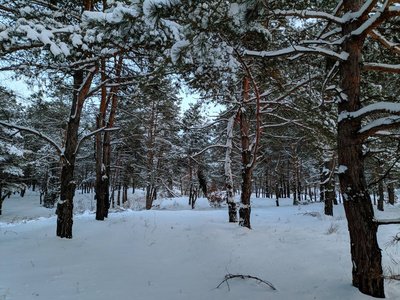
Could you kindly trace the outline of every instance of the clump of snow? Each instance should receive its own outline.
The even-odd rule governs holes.
[[[179,59],[181,56],[181,55],[183,48],[188,47],[190,44],[190,42],[186,40],[182,40],[177,42],[171,47],[171,59],[174,64],[176,64]]]
[[[348,170],[347,166],[341,165],[338,167],[338,174],[342,174],[346,172]]]

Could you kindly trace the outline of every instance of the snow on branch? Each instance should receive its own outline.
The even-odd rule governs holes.
[[[335,9],[333,11],[333,16],[337,17],[342,9],[343,7],[343,0],[340,0]],[[318,36],[319,37],[321,38],[331,25],[332,21],[328,21],[328,22],[319,33]]]
[[[387,64],[377,63],[364,63],[364,70],[371,71],[377,71],[391,73],[400,73],[400,64],[396,65]],[[398,46],[397,49],[399,49]]]
[[[389,14],[390,12],[392,16],[399,16],[400,12],[400,6],[391,6],[388,8]],[[399,3],[398,1],[397,3]]]
[[[346,61],[348,57],[348,53],[345,52],[337,53],[331,50],[320,47],[313,47],[295,46],[291,46],[286,48],[278,50],[272,51],[257,51],[245,50],[244,55],[252,57],[273,58],[283,56],[300,53],[309,54],[313,54],[322,55],[333,59],[340,62]]]
[[[294,17],[298,17],[304,19],[321,19],[330,21],[338,24],[342,24],[343,23],[342,19],[327,13],[323,12],[304,10],[273,10],[272,13],[273,15],[278,16],[290,17],[290,16]]]
[[[400,103],[386,102],[380,102],[369,105],[368,105],[358,110],[353,112],[349,112],[345,111],[341,112],[338,118],[338,122],[340,122],[346,119],[361,118],[368,116],[374,113],[384,112],[389,113],[397,114],[400,113]]]
[[[3,5],[0,5],[0,10],[8,12],[14,12],[14,10],[10,8]]]
[[[381,219],[381,220],[374,218],[373,221],[378,225],[387,225],[396,224],[400,224],[400,219]]]
[[[379,131],[384,130],[395,129],[400,127],[400,117],[398,116],[388,116],[390,117],[386,117],[375,120],[371,122],[359,130],[359,138],[362,140],[370,136]]]
[[[380,0],[368,0],[370,1],[366,1],[366,2],[358,12],[350,14],[354,17],[353,18],[361,19],[368,15],[373,9],[378,2]]]
[[[376,30],[374,30],[370,32],[370,36],[374,39],[378,41],[382,44],[389,50],[399,55],[400,55],[400,49],[399,44],[397,44],[393,43],[388,40]]]
[[[210,149],[215,148],[227,148],[227,146],[225,145],[211,145],[194,154],[190,156],[190,158],[194,159],[194,157],[201,155],[201,154]]]
[[[50,144],[52,146],[57,150],[58,154],[60,154],[61,155],[63,151],[60,147],[54,140],[40,132],[32,128],[22,126],[14,124],[7,123],[2,121],[0,121],[0,125],[2,125],[9,128],[18,129],[18,130],[33,134],[39,137]]]
[[[392,12],[388,9],[388,5],[389,5],[391,1],[390,0],[386,0],[386,2],[367,20],[359,27],[350,34],[352,36],[365,36],[375,28],[378,26],[383,22],[391,17],[396,16],[396,12]],[[371,0],[367,2],[364,6],[367,6],[368,2],[375,2]],[[356,16],[357,18],[361,18],[362,16],[361,14],[360,16]]]
[[[112,131],[117,131],[121,128],[116,127],[114,128],[109,128],[106,126],[104,126],[85,135],[78,141],[74,154],[76,154],[78,153],[81,146],[86,139],[96,134],[101,132]]]

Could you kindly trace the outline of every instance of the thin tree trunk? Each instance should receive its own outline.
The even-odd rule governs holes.
[[[333,216],[333,203],[335,196],[335,192],[333,184],[333,173],[334,163],[332,158],[328,158],[324,160],[322,169],[321,174],[321,197],[322,197],[321,201],[324,201],[324,211],[325,215]]]
[[[108,212],[110,205],[110,188],[111,166],[111,131],[105,131],[103,139],[103,143],[101,143],[101,132],[96,137],[96,153],[97,157],[96,166],[96,197],[97,201],[96,220],[103,220],[108,217]],[[107,98],[107,89],[104,85],[102,89],[100,109],[97,124],[98,129],[104,126],[108,128],[112,128],[114,123],[117,104],[117,97],[118,87],[114,87],[110,90],[110,94]],[[123,59],[121,55],[115,64],[117,69],[116,76],[120,76]],[[107,108],[109,104],[111,100],[111,107],[107,125],[105,121]],[[102,81],[105,81],[105,61],[102,59]]]
[[[152,105],[150,121],[149,135],[148,148],[148,154],[147,169],[148,171],[146,193],[146,210],[150,210],[152,206],[153,200],[152,189],[153,191],[154,185],[154,148],[153,150],[154,145],[154,141],[156,134],[156,111],[157,107],[156,104],[156,100],[153,100]]]
[[[388,193],[388,200],[389,204],[394,205],[395,201],[394,187],[394,183],[390,172],[388,175],[387,191]]]
[[[239,210],[239,225],[244,227],[251,228],[250,220],[251,210],[251,205],[250,201],[252,184],[251,182],[253,169],[251,165],[252,153],[250,149],[250,145],[249,126],[245,112],[245,108],[241,108],[239,112],[240,126],[241,138],[242,160],[242,169],[241,200],[241,204]],[[248,99],[249,82],[249,78],[245,78],[244,85],[244,100]]]
[[[297,158],[296,149],[293,145],[291,145],[293,165],[293,205],[298,205],[300,201],[300,184],[298,160]]]
[[[227,132],[226,150],[225,157],[225,165],[224,163],[225,173],[226,193],[228,208],[228,212],[229,222],[238,222],[237,211],[233,188],[233,179],[231,165],[231,154],[233,147],[233,133],[234,119],[233,117],[228,121]]]
[[[383,181],[382,179],[378,181],[378,194],[377,209],[381,211],[384,211],[384,192]]]
[[[104,145],[102,143],[102,133],[100,132],[96,134],[96,179],[95,188],[96,210],[96,220],[104,220],[105,216],[106,189],[106,167],[103,160],[103,149]],[[101,89],[101,99],[99,113],[97,117],[97,130],[106,125],[105,124],[106,112],[108,104],[107,101],[107,88],[103,85]],[[105,59],[101,59],[101,64],[102,70],[101,75],[101,79],[103,83],[106,77],[105,70]]]
[[[11,192],[7,192],[3,195],[2,196],[2,191],[0,188],[0,215],[2,215],[2,206],[5,199],[11,195]]]

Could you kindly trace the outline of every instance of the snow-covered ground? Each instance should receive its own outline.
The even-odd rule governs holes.
[[[187,198],[164,199],[156,202],[157,208],[150,211],[140,210],[129,210],[111,212],[107,221],[95,221],[93,211],[83,209],[93,207],[93,195],[77,193],[75,209],[80,213],[74,217],[73,240],[62,239],[55,237],[56,223],[55,210],[40,207],[38,194],[28,191],[24,199],[14,195],[5,200],[0,218],[0,299],[26,300],[33,299],[69,300],[74,299],[90,300],[115,299],[193,300],[216,299],[325,299],[372,299],[351,286],[351,266],[347,228],[342,205],[334,207],[334,217],[323,216],[323,205],[319,203],[293,207],[290,199],[283,199],[279,208],[272,199],[252,199],[252,231],[234,224],[228,224],[227,208],[214,209],[209,207],[206,199],[199,199],[197,209],[191,210],[187,204]],[[387,241],[400,230],[395,224],[379,228],[379,238],[383,253],[385,270],[400,273],[400,256],[398,246],[386,247]],[[252,279],[231,279],[217,288],[227,274],[239,274],[255,276],[273,284],[277,290],[272,290],[269,286]],[[400,282],[386,281],[386,295],[388,299],[400,299]],[[400,205],[387,208],[380,216],[391,218],[399,215]],[[142,200],[136,195],[127,206],[138,208]]]

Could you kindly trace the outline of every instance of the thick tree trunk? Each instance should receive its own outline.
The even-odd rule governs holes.
[[[374,212],[364,174],[364,158],[362,148],[362,143],[358,135],[362,122],[356,118],[345,118],[338,123],[338,148],[339,176],[350,237],[351,255],[353,267],[352,271],[353,285],[363,293],[375,297],[384,298],[384,279],[382,274],[381,253],[377,240],[378,225],[374,221]],[[348,96],[338,104],[338,112],[353,112],[361,109],[360,96],[360,79],[361,73],[363,40],[348,38],[343,41],[343,50],[349,55],[347,60],[341,63],[340,67],[341,81],[341,89]],[[344,0],[344,12],[357,11],[362,7],[365,1],[357,0]],[[350,20],[343,25],[343,34],[346,35],[360,27],[364,20]]]

